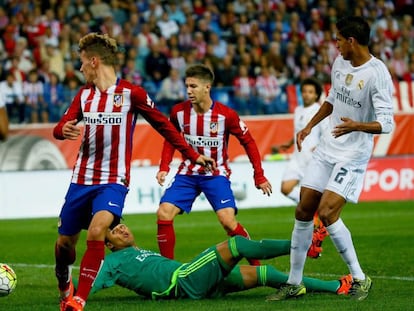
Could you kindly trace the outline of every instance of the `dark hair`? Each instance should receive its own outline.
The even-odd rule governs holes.
[[[314,78],[305,78],[301,83],[301,91],[304,85],[310,85],[314,86],[317,97],[316,99],[318,102],[322,93],[322,87],[318,80],[317,80]]]
[[[366,20],[359,16],[349,16],[341,19],[336,23],[336,27],[338,31],[343,37],[347,39],[351,37],[355,38],[359,44],[364,46],[368,46],[370,37],[370,27]]]
[[[208,66],[200,64],[196,64],[187,68],[185,74],[186,77],[192,77],[197,78],[201,80],[203,80],[212,84],[214,81],[214,74],[213,72]]]

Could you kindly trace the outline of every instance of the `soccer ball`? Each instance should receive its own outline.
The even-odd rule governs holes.
[[[12,292],[15,288],[17,283],[17,277],[15,273],[12,268],[8,265],[3,263],[0,263],[0,297],[5,296],[6,296]]]

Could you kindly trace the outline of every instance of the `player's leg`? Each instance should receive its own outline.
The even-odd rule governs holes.
[[[176,216],[184,212],[190,213],[192,205],[196,197],[200,194],[200,190],[198,190],[197,181],[197,176],[192,176],[176,175],[170,184],[166,189],[160,201],[159,207],[156,213],[157,215],[157,241],[161,255],[174,260],[174,252],[176,239],[173,221]]]
[[[283,240],[265,239],[258,241],[254,240],[250,240],[244,237],[238,235],[218,244],[216,248],[219,260],[225,270],[229,271],[243,258],[252,258],[267,259],[289,254],[290,250],[290,240]]]
[[[208,200],[216,213],[218,219],[223,228],[227,233],[227,235],[231,237],[236,236],[242,236],[250,240],[250,236],[247,230],[241,223],[236,220],[237,209],[235,199],[231,187],[229,179],[223,176],[214,176],[203,179],[202,190]],[[256,266],[260,265],[260,261],[251,257],[248,260],[250,264]]]
[[[87,247],[81,261],[78,287],[76,293],[72,300],[67,303],[67,306],[76,309],[82,310],[89,295],[93,283],[98,273],[104,259],[105,251],[104,241],[108,229],[118,224],[121,217],[126,195],[128,190],[125,186],[117,184],[105,184],[92,187],[94,194],[92,202],[92,218],[89,225],[86,240]]]
[[[176,239],[173,221],[176,215],[178,215],[181,211],[179,208],[172,204],[167,202],[164,202],[159,205],[157,212],[157,241],[161,255],[170,259],[174,259],[174,252]]]
[[[66,301],[72,298],[73,294],[73,286],[71,274],[71,265],[75,262],[76,256],[76,244],[80,235],[78,234],[72,236],[60,235],[57,240],[55,246],[55,274],[58,281],[58,285],[60,296],[61,303],[61,307],[64,311]]]
[[[300,191],[299,180],[292,179],[290,180],[283,180],[281,184],[281,192],[297,204],[299,202],[300,196]]]
[[[348,266],[354,280],[354,284],[351,293],[356,299],[361,300],[366,298],[372,284],[370,278],[365,275],[360,265],[352,239],[351,233],[340,217],[340,214],[346,201],[356,203],[362,190],[364,176],[366,169],[366,163],[356,163],[341,163],[336,165],[326,191],[322,197],[321,203],[319,211],[319,215],[326,227],[333,243],[344,261]]]
[[[60,303],[60,309],[65,310],[67,301],[73,298],[73,289],[71,271],[71,265],[75,262],[76,256],[76,245],[81,230],[85,227],[83,221],[89,221],[90,208],[88,210],[88,192],[84,187],[74,184],[70,184],[68,191],[65,197],[65,202],[62,208],[59,216],[58,229],[59,236],[55,244],[55,274],[58,281],[58,286],[61,300]]]
[[[287,281],[288,275],[278,270],[274,267],[270,265],[264,265],[257,267],[243,265],[239,266],[236,266],[224,280],[220,287],[224,294],[228,293],[241,291],[262,286],[265,286],[274,288],[278,288]],[[304,277],[303,282],[307,290],[317,292],[328,292],[340,294],[347,294],[351,286],[350,277],[349,275],[338,280],[322,280],[314,278]]]

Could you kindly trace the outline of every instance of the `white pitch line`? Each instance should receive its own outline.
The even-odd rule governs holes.
[[[13,267],[23,267],[47,269],[54,269],[55,265],[37,264],[15,263],[10,263],[9,265]],[[408,276],[378,276],[370,275],[370,277],[375,279],[394,280],[405,281],[414,282],[414,277]],[[338,275],[332,274],[315,273],[311,273],[306,276],[319,277],[338,277]],[[73,269],[78,270],[79,270],[79,266],[72,266]]]

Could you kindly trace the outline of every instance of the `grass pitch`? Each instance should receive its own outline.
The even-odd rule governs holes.
[[[413,310],[414,270],[414,249],[413,245],[414,233],[414,202],[384,202],[348,204],[342,214],[342,218],[352,233],[353,239],[360,262],[364,270],[373,279],[373,287],[366,301],[357,302],[346,297],[325,293],[310,293],[301,298],[278,302],[265,302],[265,297],[274,291],[270,288],[260,288],[229,295],[222,299],[214,300],[151,301],[139,297],[131,291],[118,287],[111,288],[90,296],[85,310],[121,310],[181,310],[216,310],[264,310],[279,309],[288,310]],[[54,243],[57,236],[57,219],[0,220],[0,261],[10,264],[17,274],[18,279],[17,288],[9,296],[0,298],[0,310],[45,311],[58,309],[57,287],[54,272]],[[175,228],[177,237],[176,256],[179,261],[187,261],[207,247],[226,239],[225,234],[212,211],[193,213],[176,217]],[[294,207],[270,208],[244,209],[239,212],[238,219],[249,231],[253,239],[270,238],[290,239],[294,219]],[[305,268],[305,275],[327,279],[335,279],[349,272],[328,237],[323,244],[324,251],[322,257],[316,260],[308,259]],[[125,215],[124,220],[131,228],[139,245],[144,248],[157,250],[156,235],[156,218],[155,214]],[[289,256],[265,261],[282,271],[289,272]],[[79,271],[78,267],[85,248],[85,231],[78,245],[74,276],[78,276]]]

